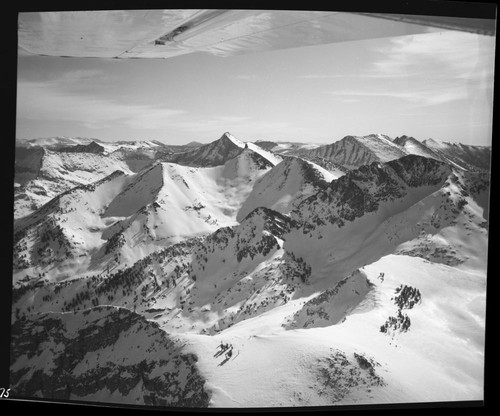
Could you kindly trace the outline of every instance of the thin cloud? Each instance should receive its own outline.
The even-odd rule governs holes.
[[[334,79],[350,77],[356,77],[360,75],[344,74],[306,74],[296,77],[299,79]]]
[[[238,74],[240,75],[236,75],[234,78],[238,80],[255,80],[259,78],[256,74]]]
[[[442,90],[437,92],[435,91],[424,89],[420,90],[404,91],[385,90],[377,91],[351,90],[330,91],[329,94],[338,97],[350,97],[348,98],[342,98],[343,101],[350,100],[352,101],[356,99],[351,97],[372,98],[388,98],[404,100],[413,103],[425,105],[434,105],[467,98],[468,96],[466,88],[456,88],[452,89]]]
[[[359,78],[364,78],[370,81],[357,85],[352,88],[326,92],[339,98],[344,102],[349,99],[374,97],[403,100],[416,106],[430,106],[470,99],[478,94],[483,95],[493,88],[493,79],[494,48],[490,47],[491,40],[474,34],[450,31],[445,31],[392,38],[386,46],[376,51],[382,56],[364,71],[359,74]]]
[[[407,77],[428,74],[434,77],[447,78],[467,78],[478,69],[478,66],[492,64],[494,57],[494,49],[484,45],[491,39],[484,36],[462,32],[450,31],[443,31],[416,35],[392,38],[389,45],[377,51],[384,56],[374,63],[370,73],[375,76],[398,77]]]
[[[159,105],[141,105],[129,103],[122,103],[100,97],[71,93],[55,87],[52,83],[22,81],[18,83],[17,100],[17,118],[48,121],[70,121],[82,124],[86,127],[94,129],[109,127],[118,124],[126,125],[132,128],[149,130],[168,127],[171,116],[185,114],[183,110],[163,108]]]

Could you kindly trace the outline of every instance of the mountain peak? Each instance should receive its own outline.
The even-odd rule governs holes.
[[[230,133],[229,132],[225,132],[221,137],[219,140],[228,140],[237,146],[243,148],[245,148],[245,143],[239,140]]]
[[[182,165],[203,167],[224,165],[224,163],[240,154],[247,145],[234,137],[230,133],[226,132],[218,139],[212,142],[181,153],[176,154],[168,160],[171,162],[177,163]]]
[[[240,140],[239,140],[230,133],[226,131],[221,137],[219,140],[222,141],[229,141],[233,144],[244,149],[245,147],[245,143]]]

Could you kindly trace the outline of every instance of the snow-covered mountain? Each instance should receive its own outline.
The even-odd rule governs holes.
[[[329,182],[343,175],[343,172],[338,171],[334,174],[311,162],[296,157],[286,156],[283,161],[274,167],[257,181],[254,186],[251,193],[243,204],[236,219],[240,221],[257,207],[265,207],[270,208],[279,212],[288,214],[298,203],[309,196],[326,187]]]
[[[351,169],[377,161],[384,162],[398,158],[408,154],[402,150],[401,147],[394,143],[386,136],[373,134],[368,136],[346,136],[341,140],[332,144],[318,147],[314,149],[300,151],[298,155],[313,157],[319,157],[330,160],[343,166]]]
[[[227,161],[237,156],[245,148],[245,144],[227,132],[226,132],[216,141],[182,153],[174,154],[167,158],[168,161],[189,166],[200,166],[202,167],[223,165]]]
[[[252,190],[253,183],[274,165],[250,149],[243,149],[238,155],[221,166],[201,168],[183,166],[173,163],[159,162],[135,174],[118,171],[92,184],[78,186],[62,193],[33,213],[15,222],[14,255],[15,275],[28,273],[45,273],[49,270],[54,278],[67,274],[68,268],[79,274],[87,270],[102,270],[133,263],[158,248],[195,236],[207,234],[223,226],[235,225],[237,212]]]
[[[459,143],[440,142],[432,139],[423,140],[423,144],[434,151],[448,161],[467,170],[478,170],[489,171],[491,162],[491,147],[487,146],[478,146],[466,145]]]
[[[254,144],[265,150],[270,151],[277,154],[286,155],[291,155],[298,151],[304,150],[308,150],[320,147],[320,144],[309,143],[295,142],[267,141],[269,140],[258,140]]]
[[[405,136],[398,137],[393,140],[388,136],[380,134],[372,134],[365,136],[347,136],[340,140],[331,144],[314,148],[310,150],[302,150],[294,151],[293,154],[314,161],[314,156],[329,160],[349,169],[354,169],[375,162],[385,162],[403,157],[411,154],[429,157],[446,162],[465,170],[479,170],[488,171],[491,154],[491,148],[487,146],[474,146],[451,143],[443,143],[430,139],[421,142],[411,137]]]
[[[57,152],[45,148],[36,147],[26,149],[16,148],[14,203],[14,218],[21,218],[33,212],[58,195],[78,185],[86,185],[103,178],[118,170],[128,173],[133,173],[125,161],[113,155],[89,152]]]
[[[12,391],[21,396],[169,406],[220,407],[278,407],[481,400],[483,391],[486,282],[489,212],[489,171],[480,168],[482,149],[443,144],[444,151],[406,136],[392,140],[384,135],[345,138],[337,149],[296,157],[276,154],[274,148],[243,143],[226,133],[218,141],[185,152],[156,154],[144,149],[140,152],[152,161],[135,172],[128,164],[97,181],[71,188],[15,223],[12,356],[11,367]],[[220,344],[231,344],[232,356],[225,356]],[[310,161],[316,157],[325,167]]]
[[[339,280],[356,268],[371,263],[382,256],[396,252],[409,244],[421,246],[419,256],[435,254],[435,261],[464,263],[482,257],[478,250],[486,251],[487,191],[489,187],[489,177],[483,173],[476,174],[452,169],[448,164],[419,156],[410,155],[384,164],[376,162],[353,171],[332,182],[329,187],[306,199],[291,212],[291,217],[300,225],[286,238],[285,249],[302,258],[312,267],[312,274],[319,279]],[[475,230],[471,235],[469,228]]]
[[[441,155],[433,150],[431,147],[428,147],[423,143],[419,141],[414,138],[403,135],[395,138],[393,142],[402,147],[407,154],[412,154],[426,157],[431,158],[442,161],[445,161]]]
[[[161,159],[168,155],[195,149],[200,144],[182,145],[178,146],[165,144],[155,141],[128,141],[106,142],[96,139],[56,137],[51,138],[24,140],[16,140],[15,179],[15,204],[14,215],[16,219],[28,215],[57,195],[77,185],[85,185],[103,178],[118,169],[128,173],[137,172],[152,165],[157,159]]]

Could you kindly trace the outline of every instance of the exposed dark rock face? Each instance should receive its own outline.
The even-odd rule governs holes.
[[[318,364],[317,369],[318,375],[317,379],[321,387],[320,394],[328,397],[332,403],[338,402],[345,398],[354,390],[363,390],[369,393],[372,388],[385,385],[386,384],[382,377],[376,373],[376,368],[381,365],[372,359],[362,354],[354,353],[354,358],[350,358],[342,351],[332,349],[330,355],[322,360],[318,360]]]
[[[92,141],[92,142],[86,145],[79,144],[74,146],[64,147],[63,147],[58,150],[59,152],[78,153],[96,153],[94,154],[104,153],[105,148],[94,141]]]
[[[207,263],[209,258],[215,254],[224,259],[236,258],[239,263],[246,258],[252,260],[258,255],[266,257],[270,252],[279,248],[279,244],[276,238],[281,238],[289,231],[293,221],[288,217],[276,211],[263,207],[259,207],[246,216],[240,225],[232,227],[227,227],[221,228],[214,233],[208,236],[198,247],[194,252],[193,262],[196,269],[204,269]]]
[[[182,165],[200,167],[217,166],[222,165],[229,160],[239,155],[245,149],[239,146],[232,139],[228,133],[225,133],[221,138],[213,142],[185,152],[166,155],[163,160],[180,164]]]
[[[442,162],[415,155],[410,155],[383,164],[375,162],[370,165],[365,165],[331,182],[327,188],[302,201],[290,215],[298,224],[302,224],[304,234],[319,226],[330,224],[336,224],[340,227],[347,221],[351,221],[362,216],[367,213],[376,211],[380,203],[401,198],[408,194],[410,188],[425,186],[435,186],[444,181],[451,172],[451,168]]]
[[[489,171],[491,164],[491,146],[479,146],[467,145],[459,143],[448,143],[446,142],[440,143],[428,138],[422,143],[446,160],[470,171]]]
[[[181,407],[208,407],[210,395],[205,388],[205,381],[196,368],[197,356],[182,352],[182,348],[164,332],[157,325],[130,311],[113,307],[99,307],[89,310],[64,314],[56,313],[43,313],[16,321],[12,328],[11,369],[11,386],[17,397],[37,397],[60,399],[80,398],[92,401],[89,395],[98,394],[101,402],[104,393],[122,395],[125,403]]]

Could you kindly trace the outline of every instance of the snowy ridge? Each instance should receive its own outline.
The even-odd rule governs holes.
[[[444,159],[436,152],[431,148],[420,142],[414,138],[403,135],[403,136],[394,138],[394,143],[400,146],[409,154],[413,154],[425,157],[432,158],[437,160],[444,161]]]
[[[481,400],[483,392],[485,315],[490,173],[480,168],[482,149],[442,145],[448,155],[406,136],[393,140],[383,135],[346,138],[339,156],[353,163],[350,170],[323,156],[284,157],[278,164],[272,145],[261,151],[226,134],[220,140],[177,155],[165,149],[115,152],[130,170],[120,170],[102,179],[67,190],[28,216],[16,221],[14,256],[12,389],[21,395],[106,402],[188,407],[281,407]],[[127,158],[137,156],[136,173]],[[221,349],[221,343],[230,345],[231,356]],[[394,159],[383,162],[377,152]],[[301,157],[322,162],[322,167]],[[373,162],[354,168],[365,159]]]
[[[382,256],[394,252],[399,244],[415,239],[429,231],[434,235],[449,226],[456,224],[463,214],[463,209],[472,209],[466,222],[473,218],[477,232],[484,235],[480,228],[484,219],[478,205],[479,199],[469,194],[458,179],[462,174],[453,173],[449,165],[430,159],[412,155],[384,164],[373,163],[369,166],[364,166],[332,182],[330,186],[305,200],[290,214],[299,226],[292,230],[290,236],[286,236],[284,248],[302,258],[312,267],[312,278],[323,279],[329,276],[337,281],[362,265],[371,263]],[[449,238],[441,235],[443,247]],[[466,244],[460,244],[465,251],[470,250]]]
[[[432,139],[422,141],[425,145],[440,155],[446,160],[466,170],[479,171],[489,171],[491,163],[491,147],[487,146],[476,146],[466,145],[459,143],[455,143],[439,142]]]
[[[335,175],[315,164],[296,157],[285,157],[283,161],[274,167],[255,183],[252,191],[238,213],[237,219],[240,221],[254,209],[261,206],[273,209],[283,213],[289,213],[293,208],[296,205],[305,198],[321,189],[326,187],[328,183],[339,176]]]
[[[88,268],[92,270],[103,270],[134,262],[163,246],[167,246],[193,236],[208,234],[222,227],[236,224],[236,214],[251,191],[254,182],[273,166],[268,160],[249,149],[243,149],[236,158],[231,159],[223,166],[199,168],[159,162],[135,174],[117,176],[113,174],[106,179],[93,185],[83,185],[61,194],[32,214],[16,222],[16,235],[14,253],[15,275],[23,275],[27,272],[46,273],[49,269],[54,278],[60,274],[65,275],[64,268],[52,269],[54,262],[63,267],[69,260],[79,273]],[[66,242],[61,246],[44,240],[58,235]]]
[[[247,148],[248,148],[262,156],[271,162],[274,166],[280,163],[283,159],[284,158],[280,155],[264,149],[258,145],[250,142],[246,143]]]
[[[349,169],[355,169],[363,165],[367,165],[376,161],[385,162],[397,159],[411,154],[434,158],[465,170],[489,170],[489,161],[491,153],[491,147],[471,146],[460,144],[441,143],[431,139],[420,142],[412,137],[402,136],[392,140],[389,136],[378,134],[371,134],[366,136],[347,136],[340,140],[329,145],[321,146],[311,150],[293,152],[297,155],[309,159],[316,157],[327,159]]]
[[[14,215],[16,219],[28,215],[59,194],[79,185],[86,185],[105,177],[118,170],[128,173],[132,173],[126,162],[112,155],[89,153],[75,153],[57,152],[46,149],[35,148],[27,151],[15,150],[19,155],[16,162],[15,180],[19,185],[15,190]]]
[[[341,140],[333,144],[319,147],[315,149],[301,152],[300,154],[309,157],[321,157],[332,161],[350,169],[356,168],[362,165],[370,164],[375,161],[380,161],[378,155],[369,147],[367,147],[367,140],[361,141],[359,137],[353,136],[346,136]]]
[[[245,144],[237,139],[229,133],[225,132],[218,140],[189,151],[172,155],[168,159],[169,161],[189,166],[198,166],[202,167],[223,165],[227,161],[237,156],[245,148]]]

